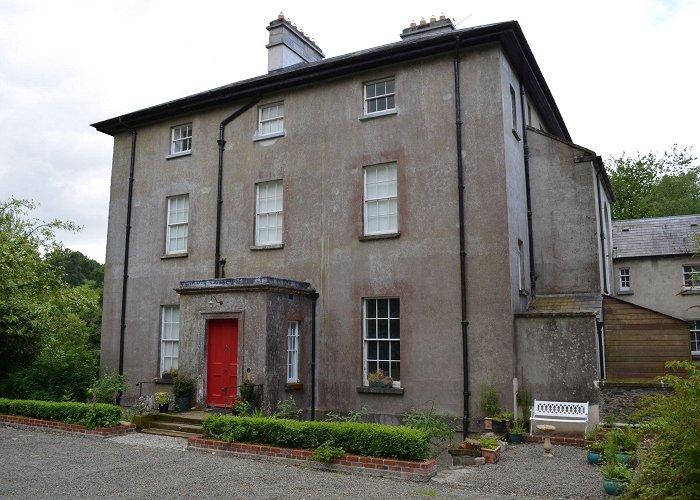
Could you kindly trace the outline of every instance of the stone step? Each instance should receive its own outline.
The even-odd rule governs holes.
[[[198,437],[203,435],[200,433],[196,434],[196,433],[183,432],[174,430],[170,430],[154,428],[149,428],[147,429],[142,429],[140,432],[147,434],[165,436],[183,438]]]
[[[163,422],[171,422],[196,425],[201,425],[203,420],[203,416],[187,414],[188,413],[158,413],[153,415],[153,420]]]
[[[157,429],[190,433],[191,434],[203,434],[203,429],[201,423],[197,424],[178,422],[170,422],[158,420],[154,420],[151,424],[150,429]]]

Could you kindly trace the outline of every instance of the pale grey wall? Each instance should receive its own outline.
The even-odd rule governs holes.
[[[614,294],[621,299],[645,307],[685,320],[700,320],[700,294],[694,293],[683,293],[682,288],[683,282],[682,265],[700,265],[700,258],[689,255],[679,256],[659,256],[629,259],[616,259],[614,265]],[[632,293],[620,293],[619,286],[619,270],[622,266],[630,269]]]
[[[601,290],[598,220],[593,169],[591,162],[576,163],[575,158],[587,154],[577,147],[530,129],[528,136],[530,156],[535,264],[535,270],[538,276],[536,285],[538,294],[572,293],[579,292],[596,292]]]

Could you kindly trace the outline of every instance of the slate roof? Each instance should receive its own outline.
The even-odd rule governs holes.
[[[695,244],[694,237],[700,229],[700,214],[630,220],[613,221],[612,227],[613,237],[613,257],[618,258],[691,254],[695,253]]]

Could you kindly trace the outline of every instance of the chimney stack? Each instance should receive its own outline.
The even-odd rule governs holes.
[[[266,46],[268,50],[268,72],[271,72],[295,65],[318,61],[325,57],[321,50],[312,39],[291,23],[291,20],[285,18],[283,13],[280,13],[277,18],[271,22],[267,28],[269,32],[269,44]]]
[[[434,15],[431,15],[429,24],[423,17],[417,26],[414,20],[412,21],[409,28],[404,29],[400,36],[403,39],[429,34],[433,34],[441,32],[454,31],[455,27],[451,19],[446,18],[444,14],[441,14],[438,20]]]

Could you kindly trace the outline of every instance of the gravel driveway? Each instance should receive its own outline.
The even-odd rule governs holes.
[[[126,499],[185,498],[281,498],[288,499],[367,498],[458,498],[481,499],[530,498],[605,498],[599,472],[587,464],[584,450],[560,446],[553,447],[554,458],[544,459],[541,445],[530,444],[508,447],[499,464],[456,469],[442,468],[435,479],[427,484],[323,471],[185,451],[183,439],[135,434],[104,440],[73,435],[0,426],[0,499],[70,498],[75,499],[114,498]]]

